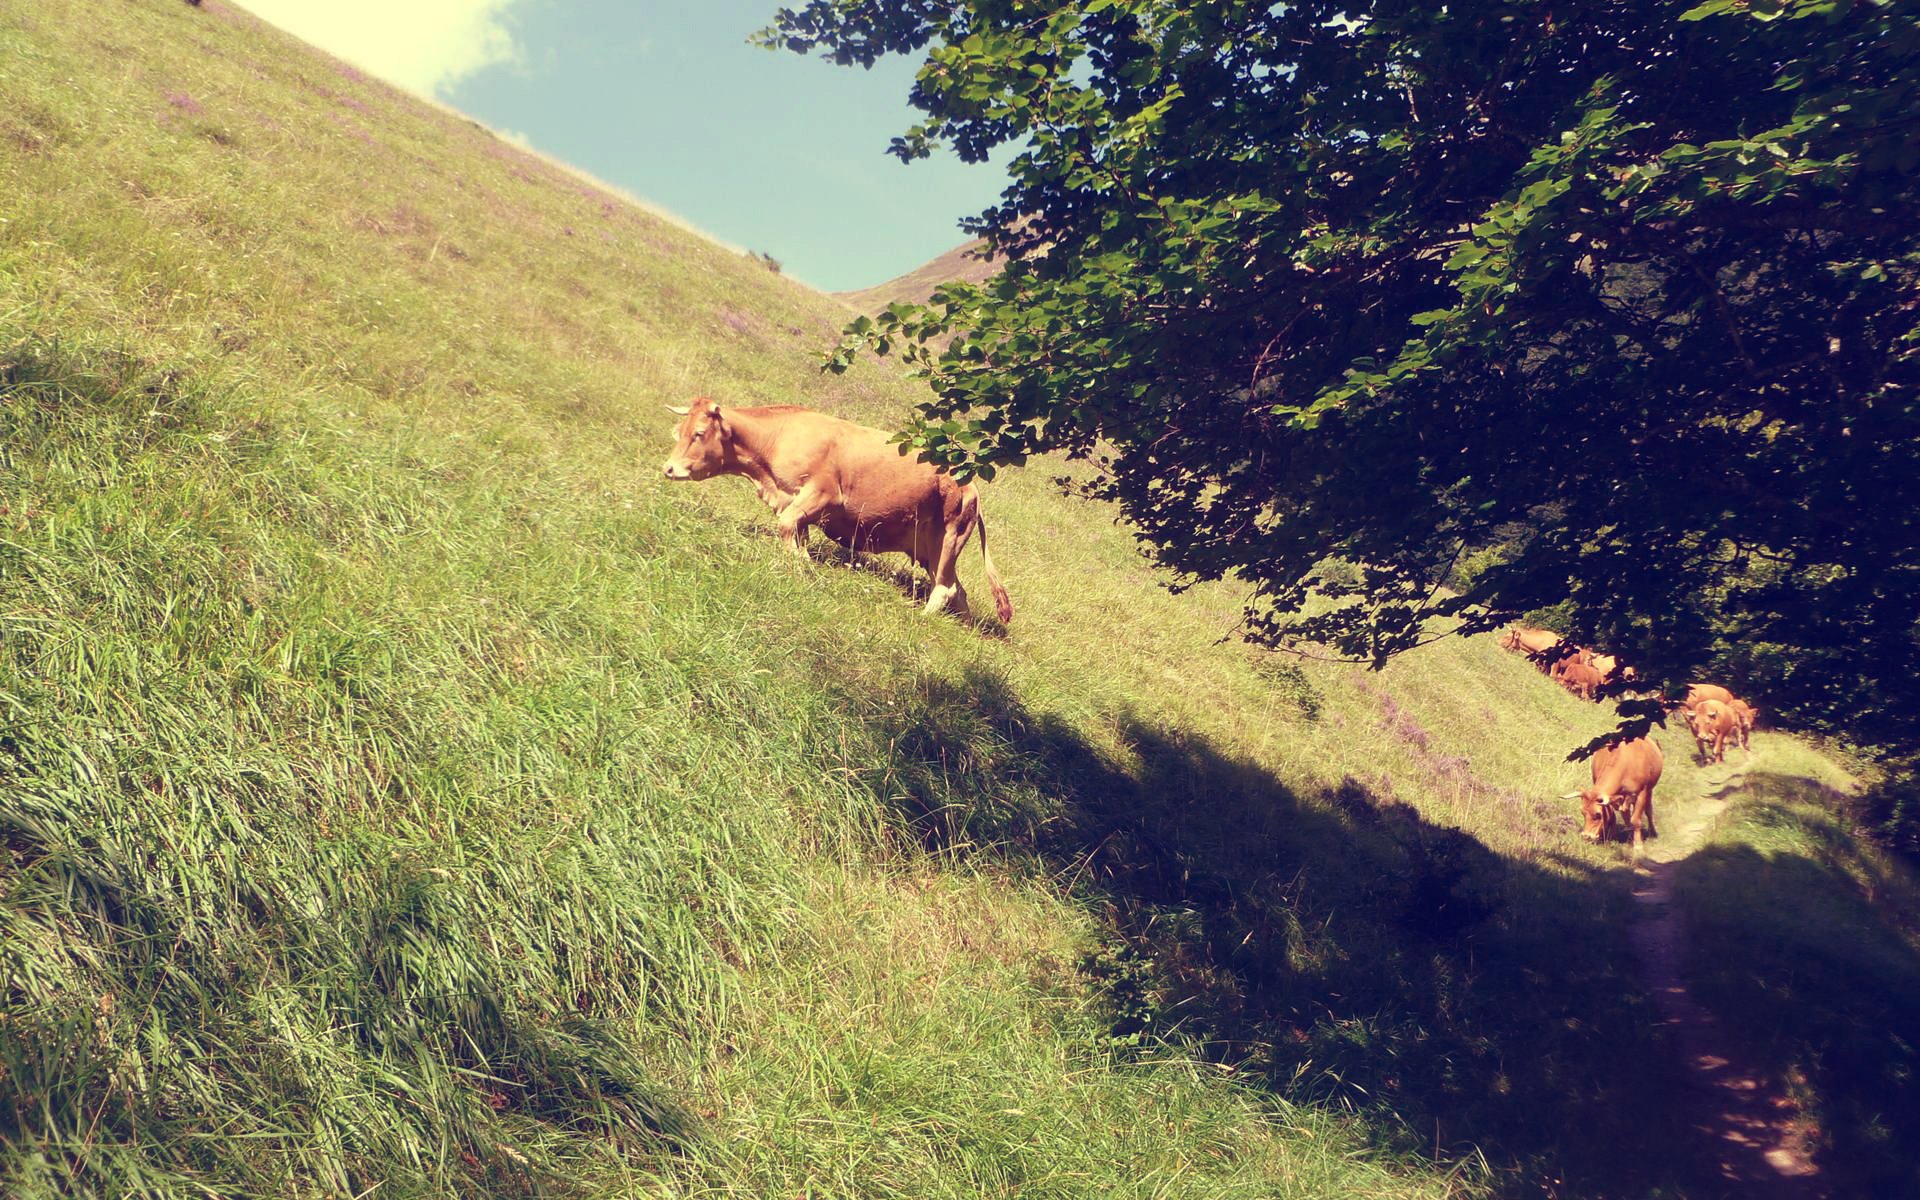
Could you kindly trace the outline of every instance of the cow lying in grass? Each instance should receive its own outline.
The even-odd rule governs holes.
[[[1653,793],[1662,773],[1664,762],[1660,749],[1650,738],[1642,737],[1601,747],[1591,758],[1592,787],[1562,797],[1582,799],[1583,836],[1595,842],[1611,840],[1622,820],[1630,824],[1634,849],[1639,850],[1645,837],[1657,837],[1653,811]]]
[[[1539,655],[1558,646],[1561,640],[1560,635],[1543,629],[1515,625],[1506,630],[1501,636],[1499,644],[1506,649],[1524,653],[1531,657]]]
[[[1580,652],[1554,663],[1550,673],[1553,678],[1569,691],[1579,698],[1591,701],[1595,698],[1604,680],[1603,674]]]
[[[777,513],[780,537],[801,557],[808,557],[807,536],[814,525],[850,551],[904,553],[928,571],[933,585],[924,611],[936,615],[953,602],[965,614],[968,600],[957,576],[957,561],[966,541],[977,526],[987,578],[1001,623],[1011,622],[1013,606],[988,553],[987,534],[975,487],[900,452],[886,432],[795,406],[724,408],[703,397],[687,407],[667,407],[682,419],[663,473],[670,480],[702,480],[719,475],[740,475],[754,483],[760,499]]]

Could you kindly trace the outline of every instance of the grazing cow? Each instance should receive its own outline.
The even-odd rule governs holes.
[[[1623,817],[1631,824],[1634,850],[1641,848],[1643,837],[1657,837],[1652,804],[1654,789],[1661,777],[1664,761],[1660,749],[1650,738],[1643,737],[1604,746],[1591,757],[1592,787],[1562,797],[1582,799],[1583,835],[1594,842],[1612,839],[1617,821]]]
[[[1693,710],[1692,730],[1703,760],[1714,763],[1724,763],[1726,742],[1730,739],[1738,740],[1740,733],[1740,721],[1732,704],[1715,699],[1702,700]]]
[[[1000,621],[1010,623],[1013,606],[988,553],[987,534],[975,487],[900,452],[885,432],[796,406],[724,408],[703,397],[687,408],[668,407],[683,418],[663,472],[669,480],[702,480],[719,475],[740,475],[754,483],[760,499],[777,513],[780,536],[804,559],[809,530],[816,525],[835,541],[853,551],[904,553],[928,571],[933,585],[924,611],[936,615],[954,601],[963,614],[968,605],[957,575],[957,562],[967,539],[977,526],[986,574]]]

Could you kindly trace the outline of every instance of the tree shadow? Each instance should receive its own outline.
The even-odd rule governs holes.
[[[1444,1159],[1483,1154],[1502,1195],[1720,1195],[1674,1106],[1678,1069],[1628,968],[1626,888],[1570,855],[1571,874],[1508,858],[1355,779],[1301,796],[1259,765],[1230,755],[1202,738],[1121,715],[1119,751],[1096,748],[1060,719],[1028,710],[1001,677],[977,668],[958,681],[923,676],[877,720],[891,755],[875,788],[943,855],[988,855],[1052,875],[1102,916],[1107,940],[1080,968],[1104,986],[1112,1039],[1123,1047],[1171,1038],[1290,1099],[1337,1105],[1363,1114],[1383,1144]]]
[[[1752,829],[1746,845],[1709,845],[1675,866],[1674,891],[1693,927],[1690,971],[1696,991],[1772,1082],[1794,1096],[1821,1126],[1821,1170],[1836,1195],[1920,1195],[1920,985],[1920,945],[1912,928],[1912,884],[1889,873],[1881,861],[1860,854],[1849,830],[1845,800],[1813,779],[1759,771],[1749,776],[1738,818]]]
[[[1877,841],[1902,858],[1911,869],[1920,870],[1920,760],[1910,759],[1890,764],[1883,778],[1854,800],[1861,825],[1871,831]]]

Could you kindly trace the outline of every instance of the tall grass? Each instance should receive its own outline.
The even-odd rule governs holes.
[[[885,761],[886,749],[798,664],[763,667],[765,644],[737,636],[784,578],[762,552],[638,579],[617,560],[692,524],[672,511],[610,509],[557,537],[538,533],[537,494],[513,486],[467,493],[469,464],[444,456],[430,476],[414,474],[423,448],[292,429],[119,356],[15,345],[4,382],[5,508],[4,786],[9,1191],[14,1195],[231,1193],[600,1191],[630,1177],[670,1190],[822,1188],[960,1195],[1070,1178],[1077,1193],[1148,1194],[1175,1177],[1230,1195],[1295,1178],[1300,1196],[1356,1185],[1430,1191],[1351,1154],[1354,1134],[1324,1116],[1259,1099],[1188,1063],[1118,1061],[1077,958],[1092,929],[1044,878],[942,874],[901,848],[875,776],[825,761]]]
[[[1004,638],[915,612],[910,575],[840,556],[803,569],[780,554],[747,490],[661,483],[668,401],[796,401],[881,423],[902,412],[914,385],[870,365],[842,379],[812,367],[843,309],[292,41],[217,1],[127,0],[87,10],[0,0],[0,972],[0,1191],[25,1195],[475,1194],[1256,1196],[1633,1195],[1691,1186],[1684,1134],[1656,1121],[1670,1077],[1648,1006],[1624,970],[1625,858],[1575,841],[1567,752],[1606,721],[1482,639],[1433,647],[1379,675],[1237,648],[1230,590],[1158,590],[1124,531],[1034,476],[1002,476],[984,500],[1019,615]]]

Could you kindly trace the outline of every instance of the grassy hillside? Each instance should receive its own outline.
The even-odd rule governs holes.
[[[1624,948],[1626,857],[1577,841],[1566,752],[1606,721],[1485,640],[1437,645],[1377,676],[1236,645],[1234,594],[1159,590],[1123,530],[1033,475],[1001,477],[983,503],[1017,615],[1006,631],[920,617],[892,563],[791,563],[744,484],[667,485],[668,402],[799,402],[879,423],[904,411],[914,386],[870,365],[838,378],[813,369],[845,309],[210,1],[124,0],[86,9],[0,0],[0,731],[0,1190],[9,1195],[699,1195],[1398,1196],[1710,1194],[1664,1106],[1671,1067]],[[1662,817],[1677,820],[1709,782],[1671,743]]]

